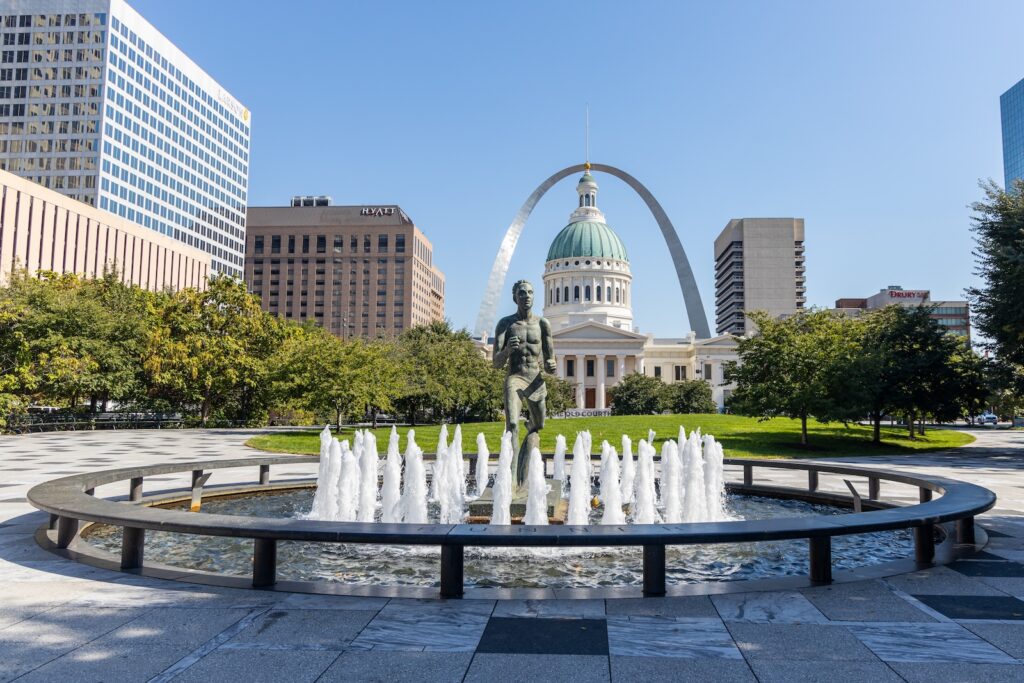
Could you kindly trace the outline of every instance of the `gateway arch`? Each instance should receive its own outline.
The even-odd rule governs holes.
[[[613,166],[601,164],[590,164],[591,169],[612,175],[626,182],[644,201],[657,222],[664,238],[674,265],[687,313],[690,327],[699,338],[710,338],[711,334],[704,308],[689,261],[673,225],[664,210],[648,189],[631,175]],[[546,179],[529,197],[519,210],[504,236],[494,261],[476,322],[475,331],[487,338],[493,331],[497,315],[497,307],[502,298],[505,280],[512,256],[525,224],[536,205],[551,187],[568,176],[586,170],[585,164],[578,164],[563,169]]]

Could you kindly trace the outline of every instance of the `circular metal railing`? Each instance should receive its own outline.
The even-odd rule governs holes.
[[[120,568],[134,571],[143,567],[146,530],[254,539],[252,586],[268,587],[276,583],[278,541],[441,546],[440,591],[442,597],[460,597],[463,592],[463,552],[465,547],[579,546],[643,546],[643,593],[650,596],[665,594],[665,546],[767,541],[806,538],[809,542],[809,578],[817,584],[832,581],[831,538],[837,536],[900,529],[914,529],[915,561],[925,565],[935,558],[935,525],[956,521],[956,543],[974,544],[974,517],[994,507],[997,498],[992,491],[970,483],[941,477],[913,475],[827,463],[785,460],[725,459],[725,464],[742,467],[743,483],[726,483],[730,491],[764,496],[796,498],[853,507],[854,512],[845,515],[679,524],[561,525],[414,524],[338,522],[206,514],[148,506],[142,504],[144,478],[191,471],[193,504],[201,499],[203,486],[214,469],[259,468],[259,487],[270,487],[270,467],[277,465],[319,462],[317,457],[277,456],[116,469],[64,477],[37,485],[26,494],[31,505],[50,514],[58,548],[67,548],[76,539],[82,521],[112,525],[123,528]],[[807,488],[754,484],[754,471],[759,468],[807,471]],[[882,481],[917,487],[920,503],[901,507],[879,500]],[[867,480],[867,496],[862,496],[851,479],[845,480],[851,496],[818,490],[821,473]],[[94,488],[124,481],[129,483],[129,501],[122,502],[94,497]]]

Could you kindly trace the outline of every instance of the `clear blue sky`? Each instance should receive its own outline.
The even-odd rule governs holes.
[[[1002,177],[998,96],[1024,76],[1020,45],[1024,2],[472,2],[346,3],[297,0],[291,3],[233,0],[129,0],[138,10],[252,111],[251,205],[284,205],[292,194],[331,194],[337,204],[399,203],[435,244],[435,261],[447,274],[447,316],[458,326],[472,326],[495,250],[521,203],[544,177],[583,158],[584,103],[591,105],[591,160],[621,167],[651,188],[673,220],[693,266],[712,326],[714,319],[713,240],[730,218],[749,216],[796,216],[806,218],[808,303],[828,307],[841,296],[866,296],[889,284],[931,289],[933,298],[959,298],[975,279],[968,205],[980,198],[978,179]],[[599,205],[630,250],[636,323],[643,330],[676,337],[688,331],[681,295],[656,224],[638,198],[619,180],[599,175]],[[549,191],[528,223],[510,270],[508,283],[525,276],[539,282],[548,245],[575,205],[574,178]]]

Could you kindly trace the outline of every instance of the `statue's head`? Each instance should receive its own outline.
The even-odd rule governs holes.
[[[534,290],[532,284],[526,280],[519,280],[512,286],[513,299],[517,304],[524,305],[528,308],[532,306]]]

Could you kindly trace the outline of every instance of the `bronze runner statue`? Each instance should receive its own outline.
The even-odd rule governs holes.
[[[528,456],[532,448],[540,446],[539,431],[543,428],[546,415],[546,388],[542,372],[554,373],[556,368],[550,323],[545,318],[532,314],[534,291],[532,284],[525,280],[519,280],[512,286],[513,298],[518,307],[517,313],[500,319],[496,327],[493,351],[493,364],[495,368],[509,367],[504,384],[504,399],[506,430],[513,434],[513,444],[518,444],[518,424],[524,401],[527,409],[527,434],[512,463],[515,491],[522,489],[527,477]]]

